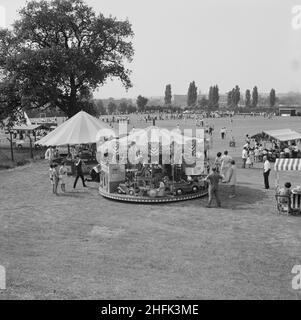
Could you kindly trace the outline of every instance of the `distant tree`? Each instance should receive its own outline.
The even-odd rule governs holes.
[[[97,111],[99,115],[106,115],[107,113],[106,109],[105,108],[102,100],[98,99],[99,100],[94,100],[94,107]]]
[[[217,85],[213,86],[211,86],[209,90],[208,103],[209,108],[212,109],[218,109],[219,105],[219,89]]]
[[[117,110],[117,105],[112,101],[110,101],[108,105],[108,113],[111,114],[115,113]]]
[[[237,84],[233,90],[233,103],[235,107],[237,107],[239,103],[240,99],[240,89],[238,85]]]
[[[118,111],[123,114],[125,114],[127,112],[128,106],[126,101],[122,101],[122,103],[121,101],[118,107]]]
[[[228,92],[227,95],[227,105],[228,107],[232,107],[233,105],[233,96],[232,98],[233,94],[233,90],[232,90]]]
[[[256,85],[253,89],[252,94],[252,107],[255,107],[253,108],[257,107],[258,103],[258,97],[259,99],[258,93],[258,89]]]
[[[246,107],[250,107],[251,105],[251,93],[249,89],[247,89],[245,95],[245,105]]]
[[[190,83],[187,96],[187,106],[190,107],[194,107],[196,105],[198,93],[197,92],[197,88],[194,81]]]
[[[134,106],[130,104],[129,106],[128,104],[127,111],[129,114],[134,113],[137,111],[137,108]]]
[[[147,104],[148,103],[148,99],[140,95],[139,95],[137,99],[137,100],[136,104],[137,102],[138,111],[140,112],[144,112]]]
[[[171,85],[169,84],[167,85],[166,86],[165,93],[164,102],[165,100],[165,105],[169,105],[169,106],[171,105],[172,97]]]
[[[203,96],[202,97],[199,101],[199,105],[202,109],[203,108],[207,107],[209,102],[205,95]]]
[[[270,94],[269,100],[271,108],[272,107],[274,107],[276,103],[276,94],[275,89],[271,89]]]

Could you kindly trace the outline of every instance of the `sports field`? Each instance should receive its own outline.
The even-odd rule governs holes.
[[[262,164],[257,164],[254,169],[240,169],[240,154],[245,135],[257,133],[265,129],[289,128],[301,132],[300,118],[277,118],[271,119],[234,117],[234,123],[230,123],[229,119],[207,119],[207,123],[214,124],[213,149],[209,152],[212,157],[219,151],[228,150],[239,163],[237,197],[229,200],[228,185],[221,185],[222,209],[205,209],[207,198],[185,202],[163,205],[132,205],[105,200],[98,195],[96,183],[84,190],[80,183],[76,191],[72,190],[73,177],[69,179],[67,187],[68,193],[57,197],[52,195],[48,175],[48,166],[45,160],[11,170],[0,171],[0,264],[6,268],[7,289],[0,292],[0,299],[296,299],[301,299],[301,291],[292,290],[292,280],[294,276],[291,272],[294,265],[301,265],[301,217],[283,216],[277,215],[273,190],[263,190]],[[158,126],[172,129],[179,123],[181,129],[190,127],[195,123],[191,120],[156,121]],[[229,134],[224,142],[220,139],[219,130],[225,126],[231,131],[237,142],[237,148],[229,148]],[[281,182],[291,181],[293,185],[301,184],[301,171],[281,176]],[[131,124],[138,128],[147,125],[133,118]],[[273,186],[274,175],[272,171],[269,183]]]

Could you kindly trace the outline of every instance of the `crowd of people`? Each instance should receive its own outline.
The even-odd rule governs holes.
[[[50,168],[49,171],[50,182],[51,182],[53,194],[58,194],[58,187],[60,184],[62,192],[66,192],[66,181],[68,174],[68,169],[67,164],[72,162],[74,166],[75,179],[73,187],[75,189],[77,185],[78,180],[81,179],[82,181],[83,187],[87,187],[86,183],[87,180],[84,176],[84,169],[86,165],[82,158],[83,152],[90,152],[91,154],[95,153],[95,150],[90,150],[85,146],[69,147],[68,154],[59,165],[60,160],[62,160],[58,148],[52,146],[47,149],[45,154],[45,158],[49,163]]]

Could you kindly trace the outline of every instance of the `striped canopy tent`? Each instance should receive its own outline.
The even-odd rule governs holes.
[[[36,144],[46,146],[63,146],[70,145],[87,144],[98,143],[104,137],[116,136],[115,135],[114,131],[106,124],[102,121],[83,111],[81,111],[62,124],[54,130],[40,140],[36,142]]]
[[[145,129],[133,129],[128,136],[111,140],[98,147],[98,153],[103,155],[106,154],[108,162],[114,159],[128,157],[129,152],[134,152],[140,155],[141,162],[145,164],[156,164],[160,162],[158,157],[162,156],[162,161],[166,160],[166,156],[169,157],[169,161],[176,158],[172,155],[179,155],[176,161],[182,161],[183,154],[185,153],[185,159],[193,158],[196,154],[196,143],[204,144],[204,140],[185,136],[180,133],[177,129],[171,131],[154,126],[152,126]]]
[[[281,159],[276,159],[275,166],[274,164],[274,169],[276,173],[276,187],[280,186],[279,185],[279,172],[286,171],[301,171],[301,159],[297,158],[296,159],[284,158],[279,158]]]
[[[297,132],[290,129],[280,129],[276,130],[266,130],[261,133],[254,135],[252,138],[264,140],[276,140],[282,142],[293,141],[297,140],[301,140],[301,134]]]

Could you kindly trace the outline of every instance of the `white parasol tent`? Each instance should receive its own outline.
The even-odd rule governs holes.
[[[282,158],[280,159],[276,159],[275,166],[274,164],[274,169],[276,173],[276,189],[279,185],[279,172],[286,171],[301,171],[301,159],[297,158]]]
[[[81,111],[65,122],[40,140],[35,143],[43,146],[61,146],[68,145],[87,144],[100,142],[99,141],[101,137],[106,137],[115,136],[114,131],[106,124],[102,121],[94,117],[83,111]]]

